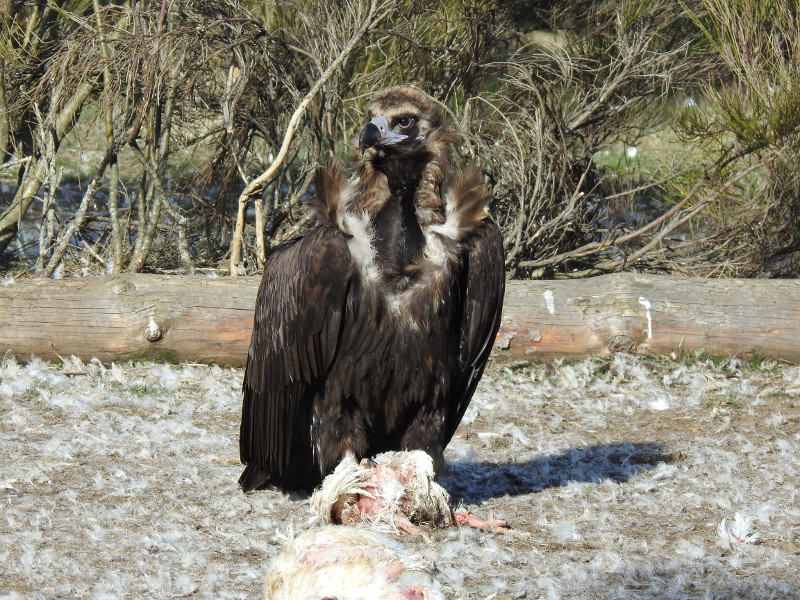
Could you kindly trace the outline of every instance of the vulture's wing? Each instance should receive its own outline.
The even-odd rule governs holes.
[[[277,249],[268,259],[257,297],[253,331],[243,384],[244,395],[240,436],[240,459],[247,466],[239,481],[246,492],[269,483],[301,488],[309,474],[300,472],[294,465],[304,465],[306,470],[312,464],[310,432],[311,406],[320,378],[330,367],[336,356],[352,272],[350,254],[342,234],[333,227],[320,227],[309,232],[301,238]]]
[[[463,313],[458,361],[459,378],[454,384],[454,393],[445,428],[445,444],[449,442],[461,419],[474,392],[490,354],[500,323],[505,284],[504,254],[500,230],[490,217],[486,219],[464,244],[463,269],[460,281]]]

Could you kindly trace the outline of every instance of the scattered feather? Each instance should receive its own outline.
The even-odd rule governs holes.
[[[725,545],[754,545],[760,543],[761,535],[753,530],[751,520],[737,512],[733,521],[723,518],[717,529],[718,534]]]
[[[729,424],[716,434],[725,417],[709,406],[721,384],[730,383],[724,362],[705,360],[645,365],[651,359],[620,354],[604,359],[489,368],[470,406],[475,420],[460,426],[445,455],[448,465],[436,483],[449,493],[451,507],[485,516],[493,510],[534,535],[527,539],[490,535],[465,527],[434,528],[421,524],[434,543],[404,535],[390,537],[430,564],[446,595],[459,598],[588,598],[630,600],[727,597],[794,600],[800,596],[800,563],[797,559],[797,474],[800,470],[800,432],[796,416],[800,369],[781,363],[758,370],[741,363],[739,381],[749,381],[741,408],[728,408]],[[269,562],[283,550],[292,533],[319,526],[320,517],[309,523],[308,498],[268,490],[245,495],[239,490],[237,457],[243,371],[229,368],[149,363],[102,365],[85,360],[86,375],[66,376],[63,366],[36,359],[19,362],[8,356],[0,364],[0,598],[172,598],[179,597],[251,600],[262,595]],[[723,515],[730,515],[725,527],[734,526],[736,511],[751,518],[761,544],[722,543],[716,529]],[[662,395],[671,398],[670,412],[654,414],[648,403]],[[491,433],[484,446],[477,432]],[[573,372],[569,378],[560,373],[567,365]]]

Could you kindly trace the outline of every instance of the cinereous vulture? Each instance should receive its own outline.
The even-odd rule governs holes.
[[[329,164],[317,177],[319,225],[274,250],[267,260],[257,297],[253,334],[246,365],[239,456],[246,467],[239,481],[245,491],[271,486],[287,489],[312,489],[349,453],[359,459],[394,450],[425,450],[433,459],[438,473],[443,465],[443,452],[459,424],[483,372],[499,327],[504,291],[504,255],[500,231],[487,212],[489,196],[476,165],[460,170],[451,168],[452,133],[443,122],[439,106],[430,96],[414,88],[403,86],[380,90],[368,104],[368,122],[361,133],[357,156],[358,180],[349,180],[341,166]]]

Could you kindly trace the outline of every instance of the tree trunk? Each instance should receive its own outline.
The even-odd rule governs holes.
[[[568,281],[508,281],[501,329],[496,341],[495,356],[519,360],[558,357],[604,356],[616,351],[646,353],[691,352],[701,350],[717,355],[758,354],[800,362],[800,280],[735,280],[683,278],[625,273]],[[246,361],[259,278],[214,278],[133,274],[69,280],[18,280],[0,287],[0,350],[24,360],[35,354],[49,360],[74,355],[86,360],[96,357],[104,363],[137,360],[185,361],[240,366]]]

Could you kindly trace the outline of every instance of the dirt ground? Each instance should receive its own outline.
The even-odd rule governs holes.
[[[446,455],[449,469],[440,479],[454,501],[485,517],[491,511],[532,536],[522,540],[459,527],[429,531],[433,544],[401,534],[393,536],[405,547],[427,559],[450,598],[751,599],[800,599],[800,368],[785,363],[690,356],[679,360],[618,354],[610,358],[546,364],[491,365]],[[293,535],[317,525],[306,499],[268,491],[245,495],[237,487],[241,371],[211,366],[142,364],[106,366],[75,361],[57,367],[36,359],[24,365],[5,360],[0,370],[0,598],[258,598],[270,561]]]

